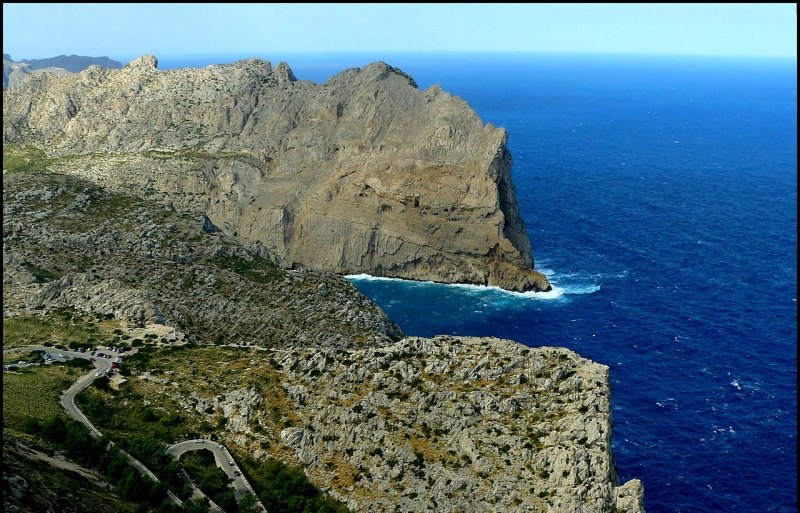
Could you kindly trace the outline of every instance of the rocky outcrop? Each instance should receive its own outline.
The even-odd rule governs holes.
[[[284,386],[305,424],[284,429],[280,436],[320,485],[331,488],[356,511],[449,512],[521,511],[566,512],[641,512],[641,484],[637,480],[618,488],[612,455],[608,368],[560,348],[528,348],[512,341],[439,336],[433,339],[407,338],[388,347],[351,351],[342,356],[328,352],[279,352],[275,357],[287,374]]]
[[[547,279],[534,271],[530,243],[517,205],[505,130],[484,124],[466,103],[434,86],[421,92],[410,76],[382,62],[344,71],[322,84],[297,80],[288,66],[254,59],[200,69],[158,71],[156,57],[143,56],[115,72],[94,66],[70,77],[38,76],[4,93],[3,141],[45,146],[51,157],[70,156],[60,169],[96,180],[107,186],[167,197],[177,208],[188,208],[205,213],[213,224],[249,244],[260,242],[281,266],[436,281],[487,284],[514,290],[549,290]]]
[[[197,363],[191,371],[170,363],[170,357],[158,358],[169,377],[160,388],[134,378],[135,389],[168,412],[177,409],[196,423],[225,426],[218,436],[236,449],[259,458],[269,455],[300,464],[314,484],[347,503],[353,511],[383,512],[442,512],[643,513],[641,482],[635,479],[619,485],[611,449],[612,432],[609,369],[562,348],[545,347],[531,348],[508,340],[448,336],[429,339],[410,337],[385,346],[343,350],[291,348],[238,352],[228,348],[193,354]],[[180,385],[192,377],[203,382],[205,390],[186,392]]]

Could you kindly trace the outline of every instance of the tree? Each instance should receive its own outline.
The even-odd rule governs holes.
[[[183,504],[183,511],[186,513],[208,513],[209,508],[210,504],[207,498],[201,498],[201,499],[186,501]]]

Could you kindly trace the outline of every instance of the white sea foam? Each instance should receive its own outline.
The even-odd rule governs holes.
[[[585,283],[598,275],[584,276],[574,273],[559,275],[549,268],[536,269],[551,280],[552,290],[547,292],[515,292],[506,290],[496,286],[492,286],[456,283],[452,284],[438,283],[431,281],[419,281],[385,277],[378,277],[363,273],[359,274],[348,275],[344,276],[351,281],[394,282],[403,283],[411,286],[429,286],[433,285],[451,288],[470,294],[482,295],[489,294],[495,294],[507,299],[513,299],[552,300],[571,295],[579,295],[590,294],[598,291],[603,287],[598,283]],[[558,283],[560,278],[565,278],[570,283]]]
[[[555,299],[561,297],[566,293],[575,293],[580,294],[593,292],[594,290],[583,291],[579,287],[574,291],[567,291],[563,288],[553,285],[552,291],[544,292],[537,292],[533,291],[525,292],[515,292],[506,290],[496,286],[491,286],[455,283],[455,284],[438,283],[431,281],[419,281],[385,277],[377,277],[361,273],[363,274],[347,275],[344,277],[353,281],[376,281],[397,282],[420,286],[433,285],[456,288],[468,293],[498,293],[510,297],[527,298],[540,300]]]

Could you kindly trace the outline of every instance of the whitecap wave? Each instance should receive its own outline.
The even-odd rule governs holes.
[[[590,294],[598,291],[602,288],[600,284],[587,284],[583,285],[568,285],[563,287],[566,294]]]

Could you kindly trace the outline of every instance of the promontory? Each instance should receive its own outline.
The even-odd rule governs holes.
[[[343,71],[321,84],[297,79],[288,65],[253,59],[198,69],[158,70],[155,56],[142,56],[117,71],[94,66],[74,75],[34,74],[3,94],[3,143],[39,148],[65,172],[78,175],[115,190],[133,191],[182,211],[203,212],[212,224],[250,246],[257,246],[283,269],[307,268],[344,274],[360,273],[399,278],[492,285],[515,291],[545,291],[551,288],[545,276],[533,270],[531,245],[517,203],[505,130],[484,123],[465,102],[435,86],[422,91],[408,74],[382,62]]]

